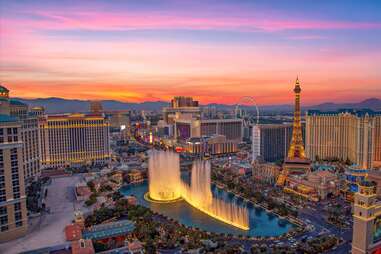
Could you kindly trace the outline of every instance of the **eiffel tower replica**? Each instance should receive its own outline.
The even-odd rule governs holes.
[[[298,77],[297,77],[294,90],[295,96],[295,104],[294,117],[292,137],[291,143],[288,152],[288,154],[283,164],[283,170],[278,178],[277,183],[279,185],[283,185],[287,177],[291,175],[301,175],[310,172],[311,165],[311,161],[306,157],[304,148],[302,131],[301,120],[301,109],[300,105],[301,89]]]

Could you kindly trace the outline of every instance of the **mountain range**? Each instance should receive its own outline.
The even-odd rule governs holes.
[[[54,97],[48,98],[27,99],[23,98],[13,98],[32,106],[41,106],[45,107],[47,113],[61,113],[84,112],[88,112],[89,110],[90,101],[88,100],[66,99]],[[354,103],[335,103],[329,102],[316,105],[303,107],[303,110],[315,109],[325,111],[334,111],[340,109],[346,109],[350,108],[357,109],[371,109],[375,111],[381,111],[381,98],[370,98],[360,102]],[[113,100],[102,100],[101,102],[104,110],[108,111],[117,110],[160,110],[164,107],[168,106],[169,102],[160,101],[136,103],[124,102]],[[290,105],[269,105],[259,106],[259,110],[263,112],[289,112],[293,111],[293,105],[289,104]],[[207,107],[214,107],[217,109],[224,110],[234,109],[235,105],[220,104],[212,103],[214,104],[201,105]],[[249,109],[254,109],[254,107],[246,106],[242,106],[242,108]]]

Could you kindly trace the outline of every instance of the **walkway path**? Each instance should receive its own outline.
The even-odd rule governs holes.
[[[32,225],[29,225],[29,231],[27,235],[23,237],[0,245],[0,253],[4,253],[11,254],[56,245],[65,243],[64,227],[73,220],[73,216],[74,208],[76,204],[74,192],[74,186],[79,180],[81,176],[73,176],[69,177],[53,178],[52,183],[48,187],[48,195],[46,199],[46,207],[50,209],[50,213],[45,213],[40,217],[36,218],[32,221]]]

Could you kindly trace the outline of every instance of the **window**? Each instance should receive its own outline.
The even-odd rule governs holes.
[[[22,212],[20,211],[16,212],[15,213],[15,221],[19,221],[22,220]]]
[[[3,232],[8,230],[8,226],[1,226],[0,231]]]
[[[8,216],[4,216],[0,217],[0,225],[4,225],[8,223]]]
[[[15,136],[18,132],[17,128],[13,128],[13,133]]]
[[[12,128],[7,128],[7,134],[10,135],[12,134]]]

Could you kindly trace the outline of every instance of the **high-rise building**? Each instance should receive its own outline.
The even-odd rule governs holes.
[[[40,143],[41,155],[41,163],[44,168],[55,168],[60,167],[94,164],[104,164],[108,162],[110,158],[109,135],[109,121],[101,114],[70,114],[68,115],[50,115],[39,118]]]
[[[376,253],[375,251],[381,248],[381,204],[378,200],[377,202],[376,187],[372,182],[363,181],[359,186],[359,191],[354,194],[354,202],[353,225],[352,252],[354,254],[359,254]]]
[[[241,142],[243,137],[243,119],[209,119],[205,120],[203,119],[199,120],[193,119],[188,120],[186,119],[180,119],[175,121],[175,138],[182,140],[185,140],[189,138],[207,136],[217,135],[221,135],[225,136],[228,141]]]
[[[175,98],[171,100],[171,102],[170,107],[164,107],[163,110],[163,119],[166,124],[172,124],[172,125],[178,120],[199,120],[201,117],[201,110],[199,106],[197,101],[192,101],[194,100],[190,97],[175,97]]]
[[[24,177],[27,179],[40,175],[40,158],[38,142],[38,125],[37,116],[31,113],[28,109],[28,105],[22,102],[16,100],[9,97],[9,90],[3,87],[1,89],[4,93],[1,100],[4,104],[2,106],[2,112],[15,118],[21,123],[20,134],[21,132],[21,139],[23,143],[22,148],[23,152],[22,155],[23,163],[22,167],[24,171]]]
[[[21,138],[23,142],[23,163],[24,175],[25,179],[32,179],[41,175],[40,155],[39,146],[38,118],[35,116],[30,116],[20,121],[22,122],[21,133]]]
[[[17,117],[10,116],[9,101],[9,91],[0,85],[0,99],[1,103],[0,126],[0,242],[6,241],[16,238],[25,234],[28,226],[27,219],[26,201],[23,168],[23,143],[21,137],[21,123]],[[3,108],[3,106],[8,106],[8,108]]]
[[[103,111],[103,107],[101,101],[97,101],[96,100],[88,102],[90,103],[90,112],[93,113],[102,113]]]
[[[243,137],[243,121],[244,120],[235,118],[233,119],[205,119],[207,120],[202,119],[201,122],[200,126],[201,130],[200,129],[201,136],[221,135],[225,136],[227,140],[232,141],[241,142]]]
[[[192,97],[190,97],[178,96],[171,100],[171,107],[174,108],[192,107],[198,107],[199,105],[198,101],[194,101]]]
[[[306,120],[306,152],[308,157],[314,160],[319,159],[327,160],[332,159],[339,159],[344,161],[348,160],[356,164],[361,168],[372,168],[374,163],[378,164],[381,160],[381,151],[380,147],[381,139],[381,112],[375,112],[368,110],[357,111],[353,110],[343,110],[335,112],[322,112],[314,110],[307,113]]]
[[[112,112],[107,112],[106,114],[108,118],[110,123],[110,127],[113,129],[116,129],[121,130],[119,129],[124,129],[130,126],[130,121],[129,112],[119,111],[114,111]]]
[[[28,105],[22,102],[9,98],[9,90],[3,87],[0,89],[4,92],[1,101],[5,103],[2,105],[2,112],[13,117],[18,120],[21,124],[20,133],[21,133],[22,149],[23,150],[22,157],[22,167],[24,171],[24,177],[27,179],[32,179],[32,178],[40,175],[40,156],[38,142],[39,144],[38,135],[38,124],[37,115],[31,113],[28,109]]]
[[[380,167],[381,165],[381,114],[377,115],[379,116],[374,117],[373,122],[374,120],[374,164]]]
[[[163,108],[163,122],[162,124],[173,128],[168,132],[173,134],[174,138],[178,140],[185,141],[190,138],[207,136],[218,135],[224,135],[228,141],[241,142],[243,137],[243,119],[201,119],[201,110],[199,106],[198,101],[194,101],[191,97],[175,97],[171,102],[171,106],[169,107]]]
[[[292,124],[260,124],[253,126],[252,142],[253,160],[261,159],[267,162],[274,162],[279,160],[283,160],[287,155],[287,151],[289,150],[292,134]]]

